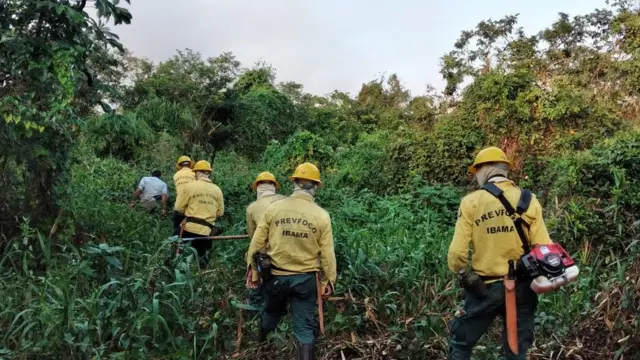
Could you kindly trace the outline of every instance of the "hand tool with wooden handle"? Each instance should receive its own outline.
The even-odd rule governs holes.
[[[509,268],[508,275],[504,277],[505,295],[506,317],[506,324],[507,340],[509,347],[514,354],[518,355],[519,351],[518,342],[517,309],[516,303],[515,278],[515,268],[513,260],[509,260]]]
[[[184,227],[185,221],[183,220],[180,225],[180,229],[178,237],[178,241],[175,245],[175,256],[178,256],[182,251],[183,241],[183,237]]]
[[[321,283],[320,274],[318,271],[316,274],[317,296],[317,302],[318,306],[319,316],[320,334],[324,335],[324,324],[323,303],[322,295],[323,293],[324,288],[323,290]]]
[[[181,241],[205,240],[242,240],[249,239],[248,235],[222,235],[218,236],[204,236],[200,237],[184,238],[180,238]],[[174,240],[177,238],[174,236],[169,238],[169,240]]]

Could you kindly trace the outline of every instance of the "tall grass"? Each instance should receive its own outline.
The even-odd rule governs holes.
[[[244,254],[248,245],[247,241],[215,242],[210,266],[199,272],[192,250],[173,258],[169,219],[127,208],[127,201],[138,178],[157,162],[156,156],[142,157],[137,167],[111,157],[99,158],[82,153],[73,170],[69,198],[56,230],[45,236],[26,220],[22,225],[22,235],[6,242],[0,252],[0,266],[4,272],[0,282],[0,356],[8,358],[132,359],[137,358],[211,359],[236,352],[235,340],[239,311],[248,295],[244,287]],[[382,196],[366,189],[325,187],[318,194],[317,202],[329,211],[332,218],[339,275],[334,301],[327,304],[326,323],[328,336],[320,342],[343,341],[345,345],[325,347],[328,351],[376,343],[381,338],[396,358],[443,357],[446,352],[447,325],[460,303],[461,292],[447,267],[446,256],[461,194],[457,189],[416,183],[412,191],[399,195]],[[614,282],[622,280],[635,251],[633,247],[625,254],[586,242],[570,250],[581,263],[581,276],[576,284],[540,298],[534,353],[547,354],[571,329],[572,323],[596,309],[595,295]],[[214,179],[224,190],[227,214],[220,222],[228,235],[244,232],[244,209],[254,196],[247,186],[263,165],[251,163],[231,152],[216,155]],[[592,223],[580,223],[585,204],[576,200],[565,212],[548,212],[552,234],[563,239],[582,239]],[[478,359],[494,359],[500,336],[494,328],[475,351]],[[284,322],[274,336],[281,357],[292,342],[289,322]],[[242,330],[246,333],[256,329],[256,318],[247,318]],[[290,185],[283,181],[283,193],[291,192]],[[206,152],[195,156],[206,159]],[[251,347],[245,340],[243,348]]]

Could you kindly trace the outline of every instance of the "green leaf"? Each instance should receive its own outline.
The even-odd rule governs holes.
[[[115,9],[113,16],[114,14],[114,23],[117,25],[124,23],[125,24],[130,24],[132,19],[132,16],[128,9],[121,7],[114,7]]]
[[[112,256],[107,256],[106,258],[107,262],[118,269],[122,269],[121,261],[117,258]]]
[[[83,14],[77,10],[71,7],[67,7],[66,12],[67,17],[77,24],[81,24],[83,23],[85,18]]]
[[[64,340],[69,344],[73,345],[74,343],[74,339],[73,335],[69,333],[65,333],[64,336]]]
[[[241,303],[235,300],[232,300],[231,303],[233,307],[240,309],[248,310],[253,311],[257,311],[261,308],[248,304]]]
[[[51,1],[41,1],[36,5],[37,9],[47,8],[50,9],[54,7],[57,4]]]

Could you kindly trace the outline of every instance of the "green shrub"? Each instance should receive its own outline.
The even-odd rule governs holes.
[[[557,241],[564,242],[573,250],[577,250],[586,243],[590,243],[623,252],[638,241],[638,227],[636,215],[640,210],[640,166],[637,161],[640,157],[640,132],[636,131],[622,134],[610,140],[605,140],[589,151],[554,159],[550,159],[544,171],[540,172],[540,188],[551,189],[546,202],[558,218],[553,224],[554,235]]]
[[[265,167],[276,174],[283,177],[292,174],[295,168],[300,164],[304,162],[310,162],[316,164],[319,168],[321,172],[321,176],[325,178],[332,172],[331,170],[334,163],[334,149],[327,145],[325,139],[307,131],[300,131],[292,135],[283,143],[275,142],[271,142],[262,156],[262,162]]]
[[[137,148],[146,144],[153,140],[153,134],[150,127],[144,120],[137,118],[135,114],[129,113],[123,115],[115,114],[107,114],[90,118],[86,125],[88,137],[88,141],[92,144],[98,155],[103,156],[111,155],[127,161],[132,160]]]
[[[271,140],[283,141],[296,130],[297,126],[295,122],[295,109],[290,100],[283,94],[273,88],[258,87],[241,96],[234,110],[234,116],[232,121],[234,136],[233,149],[253,159],[258,159]]]
[[[150,172],[126,164],[112,157],[102,159],[89,158],[73,167],[71,171],[71,178],[68,188],[70,196],[64,207],[69,214],[74,225],[87,237],[106,241],[110,244],[122,245],[134,242],[149,243],[170,234],[170,225],[160,220],[159,215],[152,216],[141,210],[132,210],[128,208],[129,200],[142,176],[150,176]]]
[[[339,148],[335,155],[336,161],[335,168],[335,172],[327,186],[338,187],[348,187],[358,189],[368,189],[380,194],[388,193],[395,188],[394,179],[396,174],[390,173],[390,170],[394,168],[389,164],[387,151],[391,137],[389,133],[385,132],[379,132],[371,134],[362,134],[354,146]]]
[[[180,136],[188,134],[197,128],[197,121],[192,109],[180,104],[168,102],[169,101],[154,97],[139,104],[135,109],[134,113],[137,119],[145,122],[155,132],[167,132],[175,136]]]
[[[389,165],[395,169],[395,181],[405,186],[400,189],[406,190],[411,184],[412,178],[419,177],[432,184],[446,184],[463,185],[467,183],[467,168],[472,163],[475,151],[484,144],[484,135],[472,120],[450,116],[439,118],[431,132],[427,134],[408,130],[398,132],[391,144]]]

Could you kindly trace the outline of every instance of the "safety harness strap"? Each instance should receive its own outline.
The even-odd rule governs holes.
[[[526,255],[531,251],[524,231],[523,226],[530,227],[522,218],[522,214],[529,208],[532,198],[532,193],[526,189],[521,190],[521,195],[515,210],[504,195],[503,190],[493,183],[486,183],[483,187],[483,189],[491,194],[501,202],[506,211],[508,216],[513,220],[516,230],[521,241],[524,252]]]

